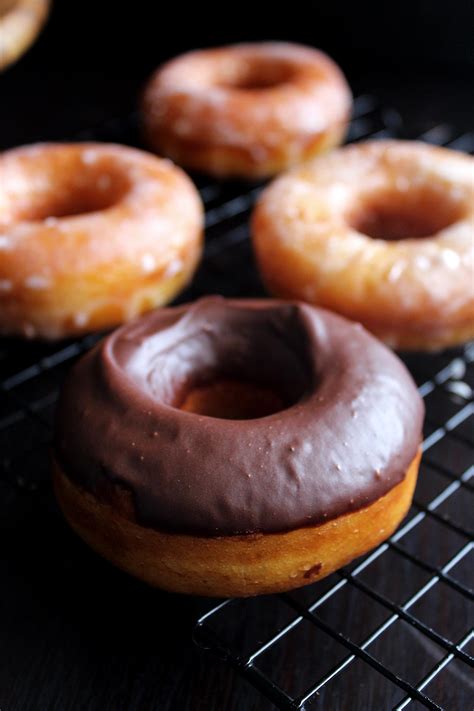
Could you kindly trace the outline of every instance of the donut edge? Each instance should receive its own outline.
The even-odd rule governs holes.
[[[245,597],[291,590],[314,582],[326,576],[377,546],[394,532],[410,507],[417,477],[421,455],[420,449],[406,471],[404,479],[383,496],[368,506],[318,525],[298,528],[288,532],[216,537],[207,537],[169,533],[141,526],[115,507],[101,501],[72,482],[53,457],[52,465],[54,490],[61,509],[70,526],[93,550],[122,570],[153,586],[172,592],[212,597]]]
[[[11,65],[15,63],[30,49],[37,39],[47,21],[51,6],[51,0],[31,0],[27,2],[18,2],[4,17],[0,17],[0,29],[4,29],[4,37],[0,39],[0,72],[4,71]]]

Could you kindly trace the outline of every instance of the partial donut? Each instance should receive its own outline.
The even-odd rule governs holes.
[[[143,104],[143,119],[146,138],[152,149],[187,167],[219,176],[236,176],[246,178],[259,178],[275,174],[292,165],[308,159],[340,143],[346,132],[352,101],[347,83],[337,65],[326,55],[315,49],[290,43],[266,42],[194,51],[173,59],[155,72],[145,90]]]
[[[0,155],[0,334],[55,339],[111,327],[172,299],[191,278],[201,254],[203,219],[203,208],[197,191],[185,174],[172,164],[141,151],[117,145],[82,143],[78,144],[39,144],[8,151]]]
[[[262,277],[270,292],[284,298],[299,299],[328,308],[360,322],[389,345],[401,349],[433,350],[462,343],[474,336],[474,159],[466,154],[417,142],[395,141],[377,141],[348,146],[283,175],[265,190],[256,207],[252,221],[253,244]]]
[[[49,12],[50,0],[0,0],[0,71],[18,59],[33,43],[41,30]]]
[[[410,506],[419,463],[423,406],[412,379],[398,358],[359,326],[327,312],[303,304],[266,301],[230,301],[209,297],[192,305],[157,311],[114,332],[76,365],[67,381],[59,405],[54,451],[55,490],[69,523],[88,544],[119,567],[152,584],[173,591],[214,596],[245,596],[291,589],[320,579],[390,536]]]

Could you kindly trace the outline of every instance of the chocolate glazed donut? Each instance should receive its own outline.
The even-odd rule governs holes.
[[[92,547],[120,567],[155,585],[169,590],[209,595],[246,595],[290,589],[323,577],[386,538],[395,529],[410,504],[418,467],[423,407],[412,380],[399,359],[357,325],[309,305],[271,301],[231,301],[208,297],[190,306],[159,310],[114,332],[76,365],[64,388],[58,412],[54,467],[57,496],[69,522]]]

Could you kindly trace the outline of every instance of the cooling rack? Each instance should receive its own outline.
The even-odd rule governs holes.
[[[405,357],[426,404],[424,455],[413,506],[399,530],[373,552],[320,582],[292,593],[245,600],[224,600],[209,608],[194,626],[195,644],[230,664],[262,692],[262,702],[283,709],[411,709],[466,709],[472,707],[474,635],[472,627],[473,575],[474,568],[472,534],[474,451],[474,345],[436,355]],[[0,460],[2,485],[30,496],[50,487],[47,454],[57,396],[62,379],[74,360],[96,342],[98,336],[55,344],[26,343],[8,339],[0,340]],[[248,230],[248,215],[263,184],[217,183],[196,176],[196,182],[206,206],[206,243],[203,262],[192,284],[179,299],[181,303],[209,292],[230,296],[258,296],[264,293],[252,258]],[[421,135],[409,135],[398,112],[382,107],[373,96],[357,97],[348,140],[394,137],[412,138],[473,152],[474,134],[461,134],[449,125],[428,126]],[[110,121],[66,139],[115,141],[140,146],[136,115]]]

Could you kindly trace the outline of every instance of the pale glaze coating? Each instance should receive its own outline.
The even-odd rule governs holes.
[[[66,382],[58,410],[55,455],[64,473],[79,485],[104,501],[115,484],[131,493],[137,521],[144,526],[172,532],[212,536],[281,531],[318,524],[373,503],[403,480],[421,442],[423,405],[412,380],[400,360],[360,326],[308,305],[266,301],[231,301],[209,297],[189,306],[159,310],[113,333],[77,364]],[[275,388],[287,403],[286,409],[258,419],[240,420],[220,419],[182,411],[178,405],[186,391],[197,384],[228,375]]]
[[[156,71],[146,87],[143,104],[143,118],[146,137],[151,147],[159,153],[167,155],[180,164],[219,176],[261,177],[274,174],[340,143],[346,130],[351,108],[351,94],[343,75],[334,62],[322,52],[308,47],[283,42],[267,42],[193,51],[172,60]]]
[[[197,191],[186,175],[171,163],[141,151],[113,144],[81,143],[77,144],[39,144],[11,150],[0,155],[0,334],[15,334],[30,337],[59,338],[116,325],[171,299],[190,279],[201,253],[203,221],[203,208]]]
[[[261,196],[253,216],[253,241],[258,262],[264,281],[273,294],[321,305],[362,323],[393,347],[432,349],[461,343],[474,335],[474,159],[462,153],[415,142],[378,141],[346,147],[281,176]],[[375,232],[376,238],[363,233],[364,229]]]
[[[29,47],[35,41],[45,22],[50,8],[50,0],[0,0],[0,71],[18,59]]]

